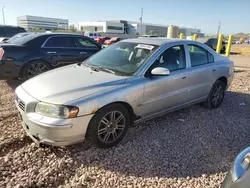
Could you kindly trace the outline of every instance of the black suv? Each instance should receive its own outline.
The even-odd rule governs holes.
[[[16,26],[12,26],[0,25],[0,41],[2,41],[6,40],[11,37],[19,33],[22,33],[27,31],[24,28]]]
[[[218,39],[216,38],[211,38],[207,40],[204,44],[205,44],[212,48],[212,49],[216,51],[217,45],[217,43]],[[222,41],[222,46],[220,54],[221,53],[225,53],[226,49],[226,45],[225,41]]]
[[[28,79],[51,69],[61,66],[75,63],[82,62],[92,55],[101,50],[101,46],[96,42],[88,37],[76,34],[50,33],[31,33],[30,35],[24,36],[11,42],[0,44],[0,78],[19,78]]]

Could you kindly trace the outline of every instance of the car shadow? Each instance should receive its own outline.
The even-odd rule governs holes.
[[[75,165],[67,170],[73,177],[79,167],[90,168],[101,168],[108,171],[114,172],[128,176],[151,178],[155,177],[160,178],[176,178],[199,177],[205,174],[206,175],[228,171],[235,157],[241,150],[250,145],[250,138],[249,136],[250,128],[249,124],[250,120],[249,110],[250,100],[250,95],[241,93],[231,92],[227,92],[225,99],[221,107],[213,110],[209,110],[197,105],[159,117],[132,127],[128,135],[120,145],[109,149],[99,149],[94,147],[87,141],[83,143],[67,147],[63,150],[55,148],[50,149],[60,158],[65,157],[66,149]]]
[[[9,79],[5,81],[7,82],[7,84],[11,87],[13,91],[20,85],[24,82],[23,80],[15,79]]]

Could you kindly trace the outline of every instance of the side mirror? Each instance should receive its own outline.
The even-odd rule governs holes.
[[[153,75],[158,76],[168,76],[170,73],[169,69],[162,67],[157,67],[155,68],[151,71],[152,76]]]

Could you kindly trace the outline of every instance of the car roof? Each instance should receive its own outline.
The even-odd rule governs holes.
[[[67,36],[65,35],[72,36],[84,36],[82,34],[72,33],[56,33],[50,32],[52,33],[48,33],[42,32],[44,33],[31,33],[35,36],[46,36],[44,35],[52,36],[58,36],[56,35],[61,36]]]
[[[173,38],[159,37],[140,37],[142,38],[137,38],[129,39],[121,40],[124,42],[142,43],[148,44],[161,46],[161,45],[174,42],[181,41],[186,41],[188,40],[180,39]]]

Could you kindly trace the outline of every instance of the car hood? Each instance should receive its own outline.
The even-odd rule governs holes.
[[[55,69],[42,74],[31,79],[23,83],[21,86],[26,92],[37,100],[49,103],[58,104],[64,104],[77,99],[85,97],[90,95],[122,85],[125,81],[126,77],[114,75],[113,74],[101,71],[97,72],[83,65],[80,66],[75,64]]]

